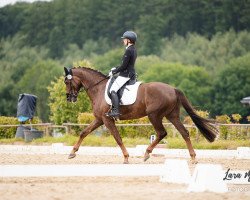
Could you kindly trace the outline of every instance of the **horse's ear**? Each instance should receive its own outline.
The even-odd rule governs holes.
[[[68,68],[64,67],[65,75],[66,76],[71,73],[69,71]]]
[[[70,69],[69,67],[68,71],[70,75],[73,75],[71,67]]]
[[[71,76],[72,74],[72,70],[73,69],[69,68],[64,67],[65,75],[66,76],[70,74]]]

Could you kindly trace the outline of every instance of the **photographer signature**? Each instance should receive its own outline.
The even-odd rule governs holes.
[[[250,170],[249,170],[245,172],[233,172],[229,170],[231,170],[230,168],[226,171],[225,176],[223,179],[224,180],[230,180],[243,179],[247,179],[248,182],[250,182]]]

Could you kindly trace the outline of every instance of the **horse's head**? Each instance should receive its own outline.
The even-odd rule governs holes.
[[[66,91],[67,101],[70,102],[75,102],[77,101],[77,97],[79,92],[82,85],[82,84],[79,77],[75,76],[73,76],[72,70],[64,67],[65,74],[65,78],[64,82],[66,85]]]

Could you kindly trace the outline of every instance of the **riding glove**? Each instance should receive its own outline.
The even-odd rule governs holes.
[[[114,67],[110,70],[109,75],[110,76],[111,76],[115,74],[116,72],[115,73],[116,68]]]

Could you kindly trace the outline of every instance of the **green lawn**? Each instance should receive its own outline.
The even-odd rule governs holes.
[[[21,139],[14,139],[16,138],[8,139],[0,139],[0,144],[20,144],[41,145],[49,145],[52,143],[64,143],[64,145],[68,145],[73,146],[79,138],[76,136],[70,135],[66,135],[60,138],[46,137],[40,138],[28,143]],[[250,147],[250,140],[217,140],[212,143],[207,142],[203,137],[200,141],[196,142],[195,139],[192,139],[192,142],[195,149],[235,149],[238,147],[243,146]],[[111,136],[102,136],[88,135],[83,141],[82,145],[87,146],[109,146],[113,147],[117,145],[113,137]],[[167,148],[178,148],[182,149],[186,147],[185,141],[180,137],[176,137],[174,138],[171,137],[164,139],[161,143],[166,145]],[[146,138],[130,138],[124,137],[123,141],[126,147],[134,147],[137,145],[147,145],[151,142]]]

